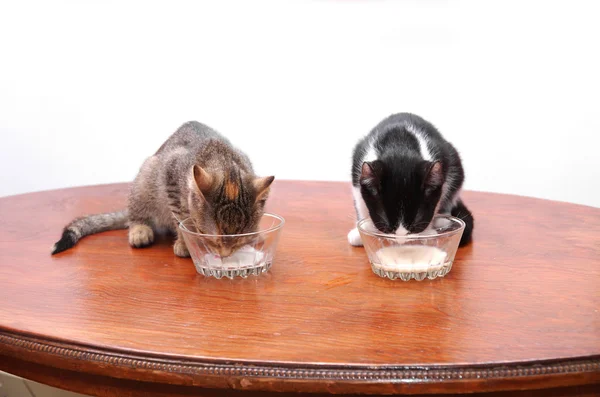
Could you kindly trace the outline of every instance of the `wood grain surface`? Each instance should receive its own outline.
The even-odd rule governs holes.
[[[469,192],[462,196],[477,220],[472,244],[458,251],[452,271],[443,279],[404,282],[381,279],[371,272],[364,249],[349,246],[345,238],[354,221],[350,188],[347,183],[276,181],[267,208],[287,220],[271,271],[259,277],[231,280],[208,279],[196,273],[191,260],[174,257],[169,238],[163,237],[152,247],[140,250],[129,247],[124,229],[83,238],[75,248],[53,257],[49,252],[67,221],[84,214],[117,210],[124,206],[128,185],[120,184],[49,191],[0,199],[0,369],[10,372],[17,360],[51,369],[116,379],[186,387],[259,391],[384,394],[462,392],[545,388],[600,383],[600,209],[516,196]]]

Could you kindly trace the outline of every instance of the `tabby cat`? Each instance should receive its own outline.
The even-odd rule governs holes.
[[[178,227],[178,221],[191,217],[196,232],[217,235],[227,235],[253,232],[257,230],[274,176],[257,177],[247,156],[235,147],[224,137],[209,127],[193,120],[184,124],[162,145],[154,155],[146,159],[131,187],[127,209],[119,212],[91,215],[76,219],[65,227],[61,239],[53,246],[52,255],[73,247],[84,236],[109,230],[129,228],[129,244],[137,248],[149,246],[154,242],[155,232],[160,229],[166,229],[177,235],[173,249],[177,256],[188,257],[189,253]],[[247,242],[243,239],[223,239],[215,237],[207,243],[213,251],[224,257],[230,255]]]

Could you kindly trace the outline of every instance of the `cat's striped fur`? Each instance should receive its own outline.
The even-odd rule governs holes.
[[[250,160],[244,153],[237,149],[224,137],[206,125],[194,121],[183,124],[156,152],[144,162],[131,187],[127,210],[78,218],[65,227],[61,239],[53,246],[52,255],[74,246],[82,237],[99,232],[129,227],[129,243],[134,247],[144,247],[153,243],[155,229],[165,228],[178,235],[173,249],[176,255],[184,257],[190,255],[178,230],[178,221],[191,217],[197,231],[208,234],[237,234],[255,231],[263,213],[270,186],[275,177],[258,178],[254,173]],[[223,256],[231,254],[243,241],[215,238],[210,244],[213,250]]]

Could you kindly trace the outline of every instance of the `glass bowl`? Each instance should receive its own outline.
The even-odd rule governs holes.
[[[280,234],[285,221],[281,216],[265,213],[261,219],[257,232],[232,235],[213,235],[197,233],[192,221],[188,218],[180,222],[179,227],[181,231],[197,272],[207,277],[214,277],[218,279],[225,277],[232,279],[236,277],[246,278],[250,275],[259,275],[266,272],[271,268]],[[217,246],[234,248],[235,250],[225,256],[220,255]]]
[[[441,215],[434,218],[431,227],[422,233],[403,236],[382,233],[377,230],[370,219],[364,219],[358,222],[357,226],[373,272],[381,277],[406,281],[413,279],[420,281],[426,278],[431,279],[445,276],[450,271],[466,224],[460,219],[446,215]]]

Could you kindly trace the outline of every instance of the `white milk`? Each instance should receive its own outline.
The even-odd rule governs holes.
[[[249,246],[244,246],[230,256],[223,258],[213,254],[205,254],[205,260],[208,267],[220,268],[233,270],[242,268],[257,267],[263,265],[264,253]]]
[[[404,245],[400,246],[384,247],[376,252],[377,261],[373,261],[375,266],[385,271],[389,271],[403,273],[415,273],[439,270],[443,268],[446,264],[447,253],[435,247],[420,245]]]

